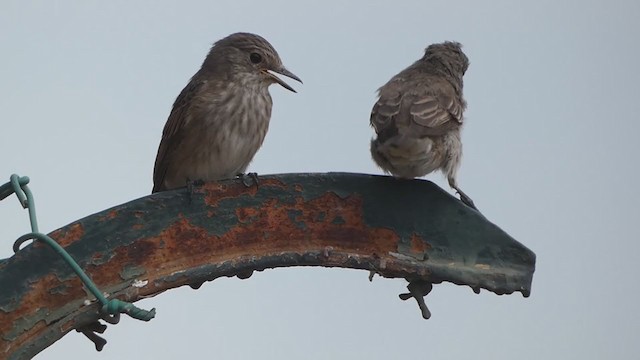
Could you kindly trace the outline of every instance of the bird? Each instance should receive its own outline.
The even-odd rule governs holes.
[[[221,180],[243,175],[265,138],[271,117],[272,101],[268,88],[275,83],[295,93],[294,89],[275,74],[280,74],[302,83],[300,78],[285,68],[278,53],[268,41],[256,34],[242,32],[232,34],[214,43],[199,69],[177,97],[164,127],[155,162],[152,193],[184,187],[192,182]]]
[[[463,192],[458,185],[456,176],[462,157],[462,145],[460,133],[463,125],[463,114],[466,107],[466,102],[463,96],[463,77],[469,66],[469,60],[462,50],[462,45],[457,42],[448,41],[429,45],[421,58],[392,78],[378,90],[378,99],[371,110],[370,123],[376,134],[370,143],[370,152],[375,163],[385,172],[397,178],[410,179],[424,176],[436,170],[441,170],[446,176],[449,184],[460,196],[461,201],[472,208],[477,209],[472,199]]]

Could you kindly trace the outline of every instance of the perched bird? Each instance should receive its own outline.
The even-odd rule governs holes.
[[[236,33],[215,42],[202,65],[176,99],[164,128],[155,163],[153,192],[163,191],[185,186],[190,181],[209,181],[230,178],[243,174],[264,140],[271,117],[272,100],[267,87],[276,83],[291,91],[296,91],[273,73],[278,73],[301,82],[299,78],[284,67],[278,54],[271,44],[258,35],[247,33]]]
[[[374,161],[386,172],[398,178],[409,178],[421,177],[439,169],[446,175],[449,185],[458,192],[463,202],[475,209],[474,202],[457,186],[456,177],[462,155],[462,146],[460,135],[466,103],[463,97],[463,77],[469,65],[468,59],[457,42],[445,42],[428,46],[423,57],[395,76],[379,89],[379,98],[371,112],[370,123],[378,136],[371,141],[370,150]]]

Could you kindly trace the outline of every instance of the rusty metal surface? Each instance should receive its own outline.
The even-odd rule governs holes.
[[[498,294],[508,294],[518,291],[528,297],[535,265],[535,255],[496,226],[429,181],[419,180],[397,180],[388,177],[341,173],[261,175],[259,188],[243,186],[238,180],[204,184],[191,190],[183,189],[150,195],[81,219],[49,234],[72,255],[101,289],[113,297],[132,302],[184,285],[197,286],[203,282],[224,276],[248,277],[253,271],[286,266],[322,266],[371,270],[384,277],[399,277],[433,283],[445,281],[488,290]],[[27,247],[11,258],[0,260],[0,357],[17,358],[33,356],[72,330],[93,323],[98,319],[95,301],[89,305],[84,302],[91,299],[71,270],[47,247],[36,244]]]

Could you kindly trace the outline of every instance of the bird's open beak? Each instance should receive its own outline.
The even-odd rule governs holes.
[[[285,82],[273,73],[277,73],[286,76],[299,82],[302,83],[302,80],[294,74],[286,69],[286,68],[283,67],[277,70],[264,70],[265,74],[272,78],[274,81],[282,86],[286,89],[296,93],[296,91],[290,86]]]

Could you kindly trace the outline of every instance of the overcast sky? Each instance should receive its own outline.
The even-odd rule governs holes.
[[[277,269],[254,274],[249,280],[219,278],[196,291],[182,287],[136,304],[158,309],[157,317],[147,324],[127,318],[106,330],[107,345],[101,354],[80,334],[72,332],[39,355],[37,359],[170,359],[181,358],[244,359],[458,359],[637,359],[640,355],[640,315],[637,288],[640,262],[638,160],[640,3],[636,1],[543,1],[529,2],[375,1],[269,2],[157,1],[3,1],[0,12],[0,177],[8,180],[10,173],[31,176],[41,231],[48,232],[93,213],[146,195],[151,191],[153,165],[162,130],[174,99],[201,64],[212,42],[239,30],[261,34],[275,46],[287,67],[304,80],[304,85],[293,83],[298,95],[272,85],[274,107],[269,134],[249,170],[264,173],[347,171],[380,174],[369,155],[369,115],[377,87],[421,56],[427,44],[451,39],[463,43],[471,64],[464,81],[468,107],[463,138],[465,154],[458,181],[487,217],[537,254],[537,266],[530,299],[517,294],[502,296],[450,284],[437,285],[427,299],[433,318],[423,321],[415,302],[398,301],[397,294],[405,290],[405,280],[377,278],[370,284],[364,271],[312,268]],[[27,214],[13,197],[0,203],[0,257],[10,257],[13,240],[29,230]],[[426,177],[449,189],[440,174]]]

